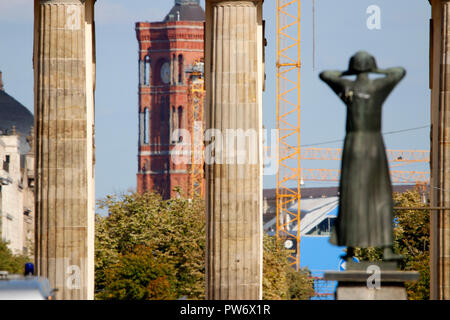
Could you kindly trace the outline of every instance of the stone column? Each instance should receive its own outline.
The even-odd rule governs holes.
[[[207,185],[207,234],[206,291],[208,299],[262,299],[262,143],[260,130],[262,126],[262,107],[261,103],[262,85],[262,1],[232,1],[206,0],[205,80],[207,97],[205,106],[206,124],[206,152],[205,156]],[[228,129],[241,129],[237,133],[238,139],[248,139],[245,144],[231,144],[232,138],[225,138]],[[243,148],[246,153],[244,162],[237,152]],[[211,137],[211,129],[217,129]],[[215,150],[210,149],[214,144]]]
[[[432,123],[431,136],[431,198],[431,206],[450,208],[450,202],[450,74],[450,0],[432,0],[432,8],[431,35],[430,39],[431,47],[430,57],[431,61],[430,66],[431,108],[431,119]],[[431,255],[431,299],[450,299],[450,210],[431,211]]]
[[[52,286],[58,290],[56,294],[56,299],[92,299],[94,291],[94,158],[94,80],[95,74],[93,17],[95,0],[35,0],[35,19],[34,62],[35,81],[36,189],[36,268],[39,275],[49,278]]]

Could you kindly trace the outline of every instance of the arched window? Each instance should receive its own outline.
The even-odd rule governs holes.
[[[145,81],[145,61],[143,60],[139,60],[139,85],[142,86],[144,85]]]
[[[177,128],[179,129],[183,129],[183,109],[180,105],[178,108],[178,119]],[[181,142],[182,140],[182,136],[180,131],[178,137],[178,142]]]
[[[178,129],[182,129],[183,127],[183,110],[181,106],[179,106],[178,109],[178,122],[177,127]]]
[[[174,53],[172,56],[171,73],[171,82],[172,84],[176,84],[176,78],[177,78],[176,74],[178,70],[177,65],[177,61],[176,56]]]
[[[143,136],[144,140],[144,144],[149,144],[150,130],[150,113],[148,108],[145,108],[144,113],[144,131]]]
[[[144,60],[144,85],[150,85],[151,81],[151,61],[149,56],[146,56]]]
[[[177,114],[175,106],[172,106],[170,109],[170,117],[169,121],[170,125],[169,132],[169,138],[171,143],[177,142],[173,136],[173,132],[177,129],[178,120],[177,122]]]
[[[180,55],[178,57],[178,83],[183,83],[184,68],[184,64],[183,57],[184,56]]]
[[[145,174],[145,172],[150,170],[150,160],[148,159],[146,159],[143,161],[144,163],[142,167],[142,172],[144,172]]]

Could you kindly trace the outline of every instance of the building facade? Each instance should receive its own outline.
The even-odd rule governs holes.
[[[32,136],[33,116],[29,110],[4,91],[1,72],[0,73],[0,236],[2,240],[7,242],[10,249],[15,254],[33,255],[34,239],[34,152],[31,146]]]
[[[178,161],[174,158],[187,151],[189,147],[183,148],[189,141],[184,141],[183,130],[187,130],[191,135],[193,131],[193,124],[189,120],[192,116],[192,106],[189,100],[189,70],[203,61],[204,53],[204,12],[200,5],[198,0],[176,0],[174,6],[162,22],[136,22],[136,33],[139,46],[139,125],[137,191],[141,193],[149,191],[159,192],[165,199],[177,196],[177,186],[182,194],[188,193],[190,180],[189,173],[189,161]]]

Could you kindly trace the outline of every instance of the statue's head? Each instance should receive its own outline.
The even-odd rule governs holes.
[[[349,65],[349,71],[356,73],[368,72],[377,69],[377,66],[375,58],[367,52],[365,51],[360,51],[355,54],[355,55],[351,57]]]

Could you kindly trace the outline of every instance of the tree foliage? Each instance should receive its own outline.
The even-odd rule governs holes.
[[[289,265],[289,257],[290,253],[284,248],[282,240],[270,236],[265,233],[263,243],[264,247],[263,262],[263,300],[309,300],[314,294],[313,281],[310,277],[310,273],[307,269],[303,269],[297,272]]]
[[[302,269],[298,272],[290,268],[287,273],[287,278],[289,285],[287,296],[287,300],[309,300],[314,294],[314,281],[310,278],[311,275],[308,269]]]
[[[205,258],[206,250],[205,211],[203,199],[181,199],[162,200],[159,195],[149,193],[141,194],[133,193],[119,196],[115,195],[108,196],[99,203],[99,207],[107,209],[109,214],[104,217],[97,215],[96,228],[96,299],[109,299],[143,300],[152,299],[177,299],[183,297],[190,299],[204,299],[205,283]],[[307,271],[295,272],[288,264],[288,253],[282,245],[280,241],[266,235],[264,239],[263,294],[265,299],[308,299],[313,293],[313,287]]]
[[[23,274],[25,270],[24,271],[25,264],[29,261],[28,257],[21,255],[14,255],[8,247],[8,243],[0,239],[0,271],[7,271],[12,274]]]
[[[394,213],[394,251],[403,256],[400,266],[400,270],[411,271],[417,271],[421,274],[419,281],[406,284],[408,299],[415,300],[429,300],[430,270],[429,260],[430,238],[429,226],[430,224],[430,217],[429,210],[396,210]],[[424,206],[421,197],[421,193],[417,190],[400,193],[394,193],[394,200],[395,206],[402,207],[419,207]],[[354,252],[361,260],[376,261],[382,260],[382,250],[378,248],[365,248],[363,249],[358,249]]]
[[[199,299],[204,298],[205,224],[203,203],[198,198],[191,201],[184,199],[162,200],[159,195],[149,193],[141,194],[134,193],[120,196],[109,196],[99,203],[100,208],[107,208],[110,214],[106,217],[97,216],[96,231],[96,282],[97,298],[106,299],[154,299],[159,298],[170,299],[185,296],[191,299]]]

